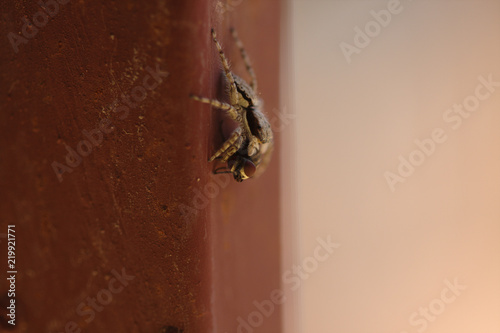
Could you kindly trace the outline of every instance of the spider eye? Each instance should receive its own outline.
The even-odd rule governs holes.
[[[239,182],[250,178],[255,174],[256,170],[256,165],[250,159],[243,157],[238,157],[237,159],[233,159],[228,161],[228,168],[232,169],[237,165],[233,171],[233,175],[235,179]]]
[[[246,176],[250,178],[251,177],[255,174],[256,170],[256,168],[255,164],[251,161],[247,159],[245,159],[243,167],[243,171]]]

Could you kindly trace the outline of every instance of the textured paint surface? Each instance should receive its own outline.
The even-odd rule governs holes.
[[[254,308],[253,301],[265,299],[273,289],[279,288],[279,133],[274,157],[269,169],[261,178],[238,184],[231,179],[211,175],[213,166],[205,161],[220,143],[220,112],[189,100],[189,93],[224,98],[219,62],[208,31],[214,25],[236,71],[245,77],[244,67],[229,33],[231,24],[238,29],[255,67],[268,114],[278,108],[279,2],[266,1],[221,3],[216,1],[75,1],[58,5],[58,11],[37,31],[26,29],[31,37],[13,47],[7,32],[22,36],[23,18],[31,20],[41,8],[29,0],[1,4],[0,103],[0,188],[0,234],[5,233],[7,224],[17,224],[17,324],[13,330],[2,313],[0,327],[15,332],[66,332],[73,324],[87,332],[158,332],[178,328],[185,332],[236,331],[238,316],[246,317]],[[280,329],[280,312],[278,307],[256,331],[277,333]],[[117,292],[116,274],[124,271],[132,278]],[[60,182],[53,168],[54,161],[67,167]],[[0,272],[4,272],[5,242],[0,237]],[[69,149],[86,154],[80,160],[65,159]],[[2,312],[5,307],[7,283],[1,282]],[[88,297],[96,299],[103,306],[93,307]],[[169,75],[151,75],[158,68]],[[96,144],[84,145],[93,134]]]

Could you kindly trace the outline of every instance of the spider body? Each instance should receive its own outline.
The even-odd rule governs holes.
[[[221,46],[216,38],[215,29],[211,29],[211,34],[218,51],[228,87],[229,103],[223,102],[213,99],[191,95],[191,99],[208,104],[225,111],[231,119],[238,123],[238,126],[215,153],[210,157],[209,162],[219,158],[225,163],[227,162],[227,169],[232,173],[235,180],[239,182],[261,173],[269,161],[272,149],[273,135],[270,124],[262,110],[262,102],[256,94],[257,80],[248,58],[245,50],[234,29],[231,31],[251,78],[250,84],[231,72]]]

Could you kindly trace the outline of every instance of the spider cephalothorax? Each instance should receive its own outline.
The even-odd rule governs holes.
[[[269,161],[272,150],[273,133],[269,122],[261,110],[263,104],[256,94],[257,82],[256,77],[245,50],[234,29],[231,32],[251,77],[251,82],[249,83],[231,72],[227,60],[217,39],[213,28],[211,34],[218,51],[228,87],[229,103],[223,102],[213,99],[191,95],[192,99],[208,104],[225,111],[229,117],[238,123],[237,127],[218,150],[210,157],[209,162],[218,158],[227,163],[227,172],[231,172],[236,180],[240,182],[262,172]]]

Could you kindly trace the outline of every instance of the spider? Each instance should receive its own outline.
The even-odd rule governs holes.
[[[224,102],[214,99],[193,95],[189,96],[194,100],[211,105],[226,112],[229,117],[239,125],[216,152],[210,157],[209,162],[220,159],[227,164],[227,168],[217,168],[214,173],[232,173],[235,180],[240,182],[251,177],[256,176],[262,172],[269,161],[272,150],[273,135],[270,123],[262,112],[262,100],[256,95],[257,83],[255,74],[243,45],[234,28],[229,29],[239,50],[251,79],[250,84],[231,72],[226,58],[213,28],[211,32],[212,38],[218,50],[226,81],[228,87],[229,103]],[[230,170],[223,172],[217,172],[221,169]]]

